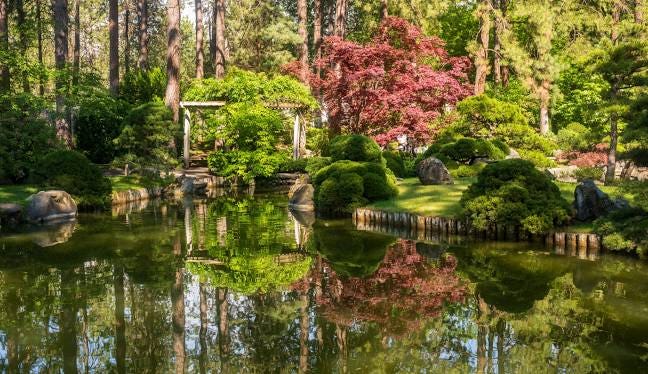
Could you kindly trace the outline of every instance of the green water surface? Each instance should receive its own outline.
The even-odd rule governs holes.
[[[355,230],[350,221],[326,221],[302,214],[292,215],[282,194],[140,204],[100,214],[82,214],[74,223],[0,231],[0,372],[235,373],[278,372],[355,373],[430,372],[529,373],[648,372],[648,267],[640,260],[609,255],[581,257],[554,253],[540,245],[449,240],[414,241],[395,236]]]

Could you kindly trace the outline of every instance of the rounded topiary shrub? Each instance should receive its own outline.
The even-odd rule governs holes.
[[[76,151],[64,150],[58,150],[45,155],[41,160],[34,173],[33,178],[35,182],[51,189],[60,189],[65,191],[72,195],[77,203],[81,208],[98,207],[105,207],[110,201],[110,197],[112,189],[110,180],[103,175],[99,167],[94,164],[84,155]]]
[[[461,163],[467,164],[471,163],[478,158],[486,158],[492,160],[500,160],[505,158],[506,154],[499,148],[491,142],[483,139],[461,138],[455,142],[444,145],[439,152],[441,155],[445,156],[451,160]]]
[[[365,163],[343,160],[334,163],[320,170],[315,176],[313,182],[315,186],[315,200],[318,210],[324,213],[335,214],[347,214],[352,212],[355,208],[373,201],[388,199],[396,196],[397,191],[393,174],[380,164],[376,163]]]
[[[510,226],[519,226],[531,233],[536,234],[545,232],[555,226],[567,222],[570,210],[569,204],[561,195],[559,188],[544,174],[535,168],[532,162],[516,159],[497,162],[487,166],[479,173],[477,181],[464,192],[461,201],[466,216],[471,219],[474,226],[482,230],[488,229],[491,224]]]
[[[386,161],[386,166],[393,172],[396,177],[402,178],[406,177],[406,169],[404,160],[400,152],[396,151],[384,151],[382,155]]]
[[[333,139],[329,147],[329,153],[333,161],[347,160],[361,162],[371,162],[382,163],[382,154],[381,150],[376,142],[370,138],[362,135],[342,135]]]

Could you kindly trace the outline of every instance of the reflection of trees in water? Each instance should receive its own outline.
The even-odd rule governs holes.
[[[331,269],[329,273],[327,290],[318,301],[324,315],[332,321],[348,326],[358,321],[375,322],[382,326],[385,335],[401,336],[405,333],[418,330],[425,319],[436,317],[442,312],[444,304],[461,302],[466,294],[466,289],[455,272],[456,262],[455,257],[447,256],[435,262],[428,261],[416,251],[415,243],[410,241],[400,241],[388,250],[383,261],[375,272],[368,278],[341,278]]]

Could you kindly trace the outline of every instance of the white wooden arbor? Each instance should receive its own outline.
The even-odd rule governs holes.
[[[191,109],[206,108],[220,108],[228,104],[226,101],[180,101],[180,108],[184,109],[184,124],[183,128],[184,133],[183,142],[183,156],[185,168],[190,168],[191,146]],[[292,103],[263,103],[266,107],[274,109],[295,111],[295,116],[293,128],[293,158],[297,160],[300,156],[300,139],[302,135],[302,131],[306,132],[300,122],[300,110],[307,109],[304,105]]]

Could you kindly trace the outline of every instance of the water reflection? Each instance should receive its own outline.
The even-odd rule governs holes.
[[[344,221],[314,221],[312,217],[293,217],[283,196],[241,196],[207,200],[189,199],[167,202],[152,202],[149,206],[112,214],[82,215],[67,240],[45,249],[33,243],[39,236],[29,232],[5,233],[0,239],[0,372],[130,372],[139,373],[180,372],[396,372],[400,371],[521,372],[613,372],[645,370],[648,337],[648,270],[643,262],[605,256],[596,262],[561,256],[525,244],[406,240],[395,236],[357,231]]]

